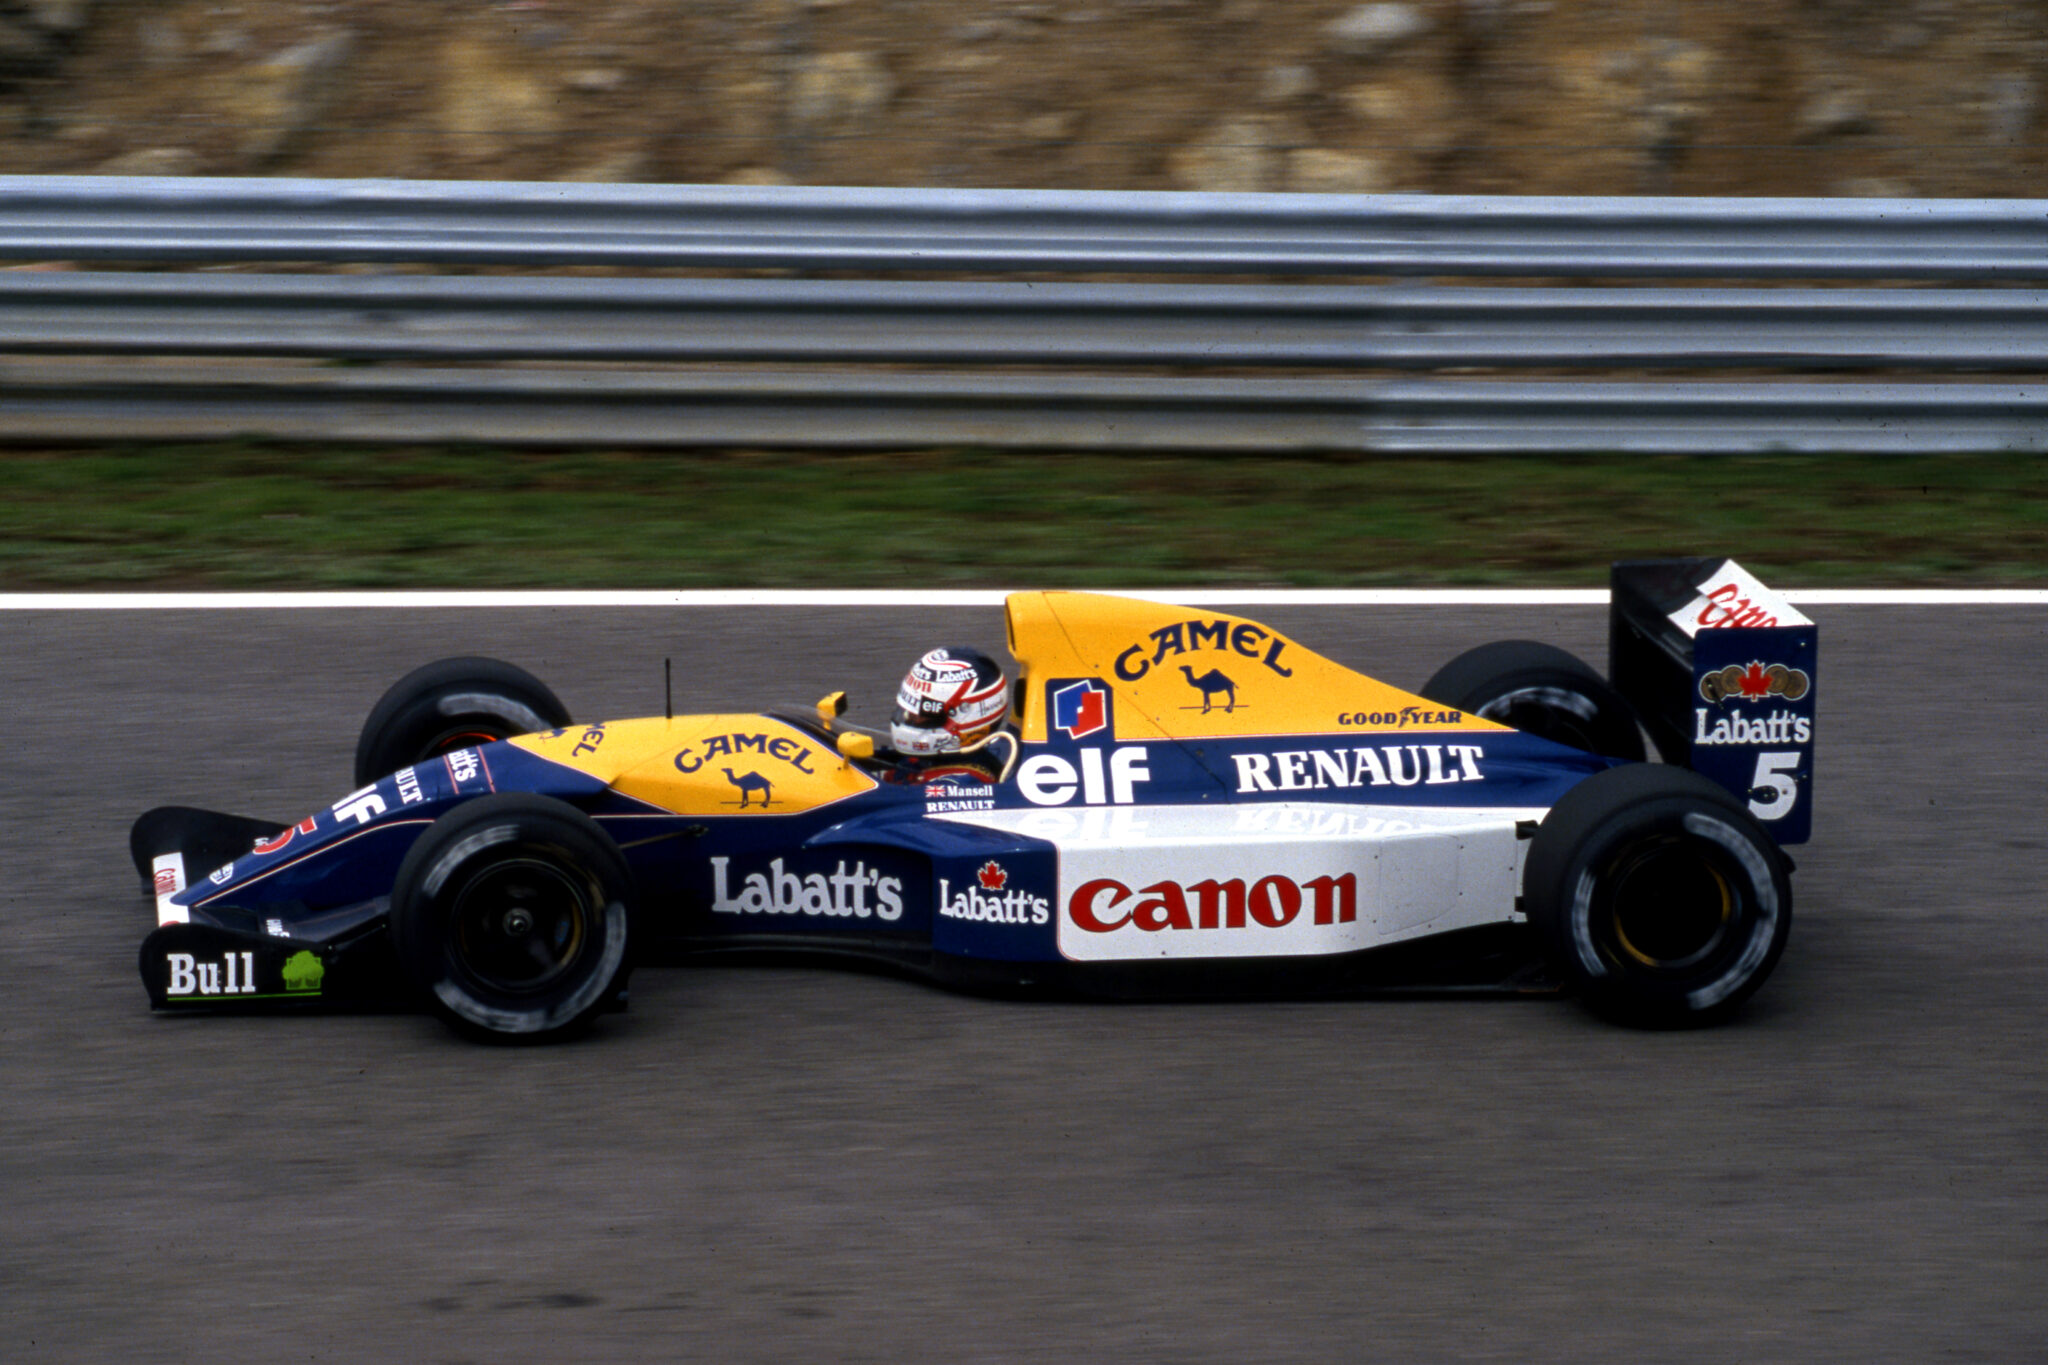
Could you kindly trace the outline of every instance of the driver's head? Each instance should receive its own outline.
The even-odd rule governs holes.
[[[914,664],[904,678],[892,718],[891,743],[898,752],[910,755],[925,755],[960,751],[986,740],[1005,719],[1009,703],[1006,679],[998,663],[976,649],[955,647],[933,649]]]

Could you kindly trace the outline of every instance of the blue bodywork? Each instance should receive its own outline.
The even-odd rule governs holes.
[[[652,806],[580,771],[503,741],[425,760],[340,799],[193,883],[176,897],[190,921],[161,926],[143,946],[144,979],[159,985],[166,952],[222,952],[220,934],[257,937],[268,953],[311,950],[325,958],[322,998],[374,995],[395,983],[347,979],[389,971],[375,947],[399,865],[418,836],[453,806],[489,792],[521,791],[558,798],[588,813],[619,845],[636,879],[635,934],[642,952],[785,949],[860,955],[940,975],[973,976],[946,966],[1057,963],[1058,851],[1053,841],[946,819],[977,810],[1064,812],[1077,826],[1121,807],[1324,803],[1543,808],[1611,761],[1511,730],[1490,733],[1240,738],[1122,743],[1052,738],[1026,746],[1006,781],[986,783],[955,776],[920,786],[882,781],[869,792],[816,809],[786,814],[679,815]],[[830,754],[835,727],[812,718],[778,712],[765,718],[803,727]],[[1067,680],[1044,683],[1048,696]]]

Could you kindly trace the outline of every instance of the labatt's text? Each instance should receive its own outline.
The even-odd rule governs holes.
[[[982,923],[1044,925],[1050,921],[1051,904],[1048,899],[1017,888],[1002,890],[984,890],[982,886],[971,883],[956,892],[948,879],[942,877],[939,882],[939,914],[945,918]]]
[[[1279,663],[1287,641],[1254,624],[1224,620],[1206,621],[1197,619],[1176,623],[1150,632],[1151,656],[1146,658],[1147,646],[1143,643],[1132,645],[1117,656],[1114,668],[1119,679],[1134,682],[1145,676],[1152,666],[1171,656],[1202,649],[1234,652],[1246,658],[1257,660],[1281,678],[1293,677],[1293,670]]]
[[[903,909],[901,879],[880,874],[857,860],[850,869],[842,859],[831,873],[817,872],[802,874],[787,871],[781,858],[774,859],[766,872],[750,872],[743,877],[737,898],[731,894],[728,856],[710,858],[714,883],[712,909],[715,913],[825,916],[839,918],[873,918],[887,922],[899,919]]]
[[[1808,744],[1813,736],[1811,719],[1785,710],[1778,710],[1764,717],[1752,719],[1738,715],[1717,717],[1709,727],[1710,710],[1696,707],[1696,732],[1692,742],[1697,745]]]

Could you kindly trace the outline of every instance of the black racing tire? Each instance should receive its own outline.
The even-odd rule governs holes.
[[[1593,668],[1567,651],[1536,641],[1508,640],[1486,644],[1464,652],[1441,667],[1419,690],[1422,697],[1571,747],[1629,761],[1642,761],[1646,753],[1636,709]]]
[[[1683,768],[1643,764],[1604,770],[1574,787],[1549,812],[1534,835],[1524,872],[1524,907],[1568,985],[1595,1011],[1620,1023],[1663,1028],[1711,1024],[1726,1018],[1768,978],[1784,949],[1793,916],[1788,863],[1771,838],[1737,799],[1711,780]]]
[[[406,675],[386,691],[365,720],[356,751],[354,779],[358,786],[369,784],[398,769],[447,752],[516,735],[561,728],[571,724],[568,710],[543,682],[515,665],[484,657],[454,657],[427,664]]]
[[[393,944],[403,974],[428,1005],[457,1031],[486,1042],[551,1042],[586,1027],[595,1016],[623,998],[629,967],[632,876],[616,844],[584,813],[557,799],[524,793],[500,793],[465,802],[437,820],[410,849],[396,876],[389,915]]]

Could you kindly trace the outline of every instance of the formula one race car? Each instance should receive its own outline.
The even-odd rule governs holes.
[[[172,1011],[419,1002],[474,1037],[533,1040],[565,1033],[622,1004],[635,960],[731,950],[853,955],[962,987],[1156,998],[1209,994],[1571,990],[1608,1017],[1653,1027],[1720,1020],[1763,983],[1785,947],[1792,907],[1785,845],[1808,835],[1814,750],[1815,626],[1729,560],[1665,560],[1615,566],[1610,681],[1564,651],[1522,640],[1478,647],[1410,694],[1347,669],[1256,622],[1172,605],[1075,593],[1019,592],[1006,600],[1008,640],[1019,670],[992,766],[911,782],[871,733],[846,724],[839,693],[810,708],[577,723],[544,684],[508,663],[447,659],[402,678],[371,711],[357,750],[357,790],[292,825],[181,808],[153,809],[134,825],[131,851],[158,905],[139,963],[153,1006]],[[1646,730],[1667,762],[1644,763]]]

